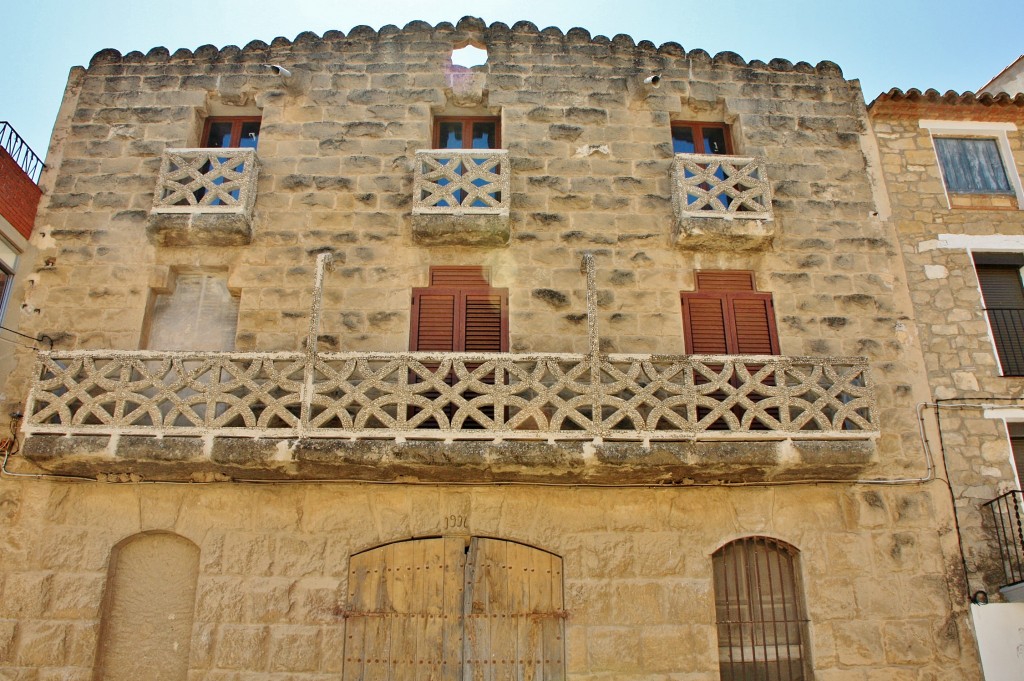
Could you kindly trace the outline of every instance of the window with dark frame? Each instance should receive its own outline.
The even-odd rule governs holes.
[[[1024,255],[1007,253],[979,254],[973,256],[986,314],[1001,367],[1003,376],[1024,376],[1024,284],[1021,279],[1024,266]]]
[[[681,293],[684,333],[687,352],[697,354],[775,355],[780,353],[772,294],[756,291],[753,272],[748,271],[706,270],[696,272],[696,291]]]
[[[410,349],[414,351],[469,352],[508,352],[508,289],[491,288],[489,270],[480,266],[439,266],[430,268],[430,287],[413,288],[410,342]]]
[[[712,557],[720,675],[721,681],[808,681],[812,677],[805,643],[807,620],[800,581],[797,549],[781,541],[766,537],[750,537],[736,540],[720,548]]]
[[[10,293],[10,288],[13,283],[13,272],[6,267],[1,261],[0,264],[0,321],[3,320],[6,310],[7,299]]]
[[[478,117],[439,117],[435,119],[434,128],[433,145],[435,149],[501,149],[501,142],[500,117],[494,116]]]
[[[934,137],[934,143],[945,186],[951,194],[1014,194],[996,139],[990,138],[956,137]]]
[[[204,148],[257,148],[261,122],[261,116],[232,116],[230,117],[209,117],[206,121],[202,137]]]
[[[706,154],[727,155],[733,153],[731,139],[728,126],[723,123],[691,122],[672,122],[671,131],[674,154]]]

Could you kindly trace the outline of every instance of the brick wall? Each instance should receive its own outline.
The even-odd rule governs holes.
[[[31,236],[33,226],[41,194],[40,188],[29,178],[6,150],[0,147],[0,214],[26,238]]]

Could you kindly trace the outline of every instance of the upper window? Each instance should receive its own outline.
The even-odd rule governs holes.
[[[1004,376],[1024,376],[1024,287],[1021,271],[1024,266],[1024,257],[1019,254],[979,254],[974,255],[975,267],[994,342]]]
[[[13,275],[15,270],[18,257],[18,253],[13,246],[8,243],[6,239],[0,236],[0,322],[2,322],[4,317],[7,299],[10,294],[10,289],[13,284]]]
[[[725,681],[769,680],[774,681],[803,681],[811,678],[809,661],[805,651],[806,619],[797,566],[797,549],[783,542],[763,536],[735,540],[714,553],[712,559],[718,640],[720,678]]]
[[[226,277],[206,274],[182,274],[175,277],[173,290],[153,296],[148,333],[145,345],[148,350],[176,350],[229,351],[234,349],[238,317],[239,301],[228,289]]]
[[[696,272],[697,291],[681,293],[683,315],[684,335],[688,352],[694,354],[774,355],[780,352],[771,293],[756,292],[752,271],[714,271]]]
[[[473,352],[508,352],[508,290],[492,288],[489,281],[489,271],[479,266],[431,267],[429,287],[413,289],[410,349],[416,351]]]
[[[486,117],[440,117],[435,120],[434,149],[497,149],[501,147],[500,132],[500,118],[495,116]]]
[[[682,123],[673,123],[671,128],[674,154],[732,154],[732,146],[728,128],[724,123],[684,122]]]
[[[995,122],[921,120],[918,125],[928,130],[934,144],[938,166],[950,208],[985,209],[1024,209],[1024,192],[1009,141],[1009,134],[1018,131],[1014,123]]]
[[[207,119],[203,134],[204,148],[257,148],[261,122],[261,116],[235,116],[233,117],[211,117]]]
[[[955,193],[1001,193],[1012,194],[1013,192],[995,139],[971,138],[936,137],[934,141],[945,184],[949,191]]]

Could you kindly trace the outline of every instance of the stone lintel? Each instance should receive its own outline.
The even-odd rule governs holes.
[[[151,243],[161,246],[229,246],[248,245],[252,240],[252,228],[250,216],[240,212],[202,212],[198,208],[196,212],[184,213],[178,212],[166,213],[155,210],[150,213],[147,225],[147,235]]]
[[[489,214],[471,213],[458,215],[437,213],[423,214],[412,214],[412,234],[414,242],[424,245],[503,246],[509,244],[510,234],[510,215],[506,212]]]
[[[83,436],[35,435],[24,440],[23,455],[49,472],[93,477],[102,474],[136,474],[144,480],[187,481],[210,473],[237,479],[286,480],[352,480],[480,483],[497,482],[545,482],[609,484],[680,484],[815,479],[854,480],[878,459],[874,440],[808,440],[652,442],[649,447],[629,442],[563,442],[555,444],[532,441],[421,441],[309,439],[297,440],[226,438],[119,436]]]
[[[746,250],[759,250],[770,247],[780,227],[777,216],[771,220],[712,217],[692,217],[682,216],[676,218],[674,242],[678,248],[689,251]]]

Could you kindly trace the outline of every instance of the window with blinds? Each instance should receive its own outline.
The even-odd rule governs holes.
[[[701,271],[696,273],[697,291],[681,293],[684,333],[688,352],[692,354],[720,354],[771,355],[780,353],[771,294],[755,291],[753,273],[748,271]]]
[[[977,138],[935,137],[934,142],[945,185],[951,193],[1014,194],[1008,179],[1005,166],[995,139]]]
[[[1014,254],[977,254],[975,258],[975,267],[982,293],[985,308],[1002,370],[1003,376],[1024,376],[1024,286],[1022,282],[1021,268],[1024,263],[1024,257]]]
[[[721,681],[805,681],[811,678],[809,661],[806,649],[806,618],[797,562],[797,549],[785,543],[768,537],[750,537],[734,541],[719,549],[712,555],[720,673]]]
[[[410,349],[416,351],[467,352],[508,352],[508,290],[491,287],[489,282],[490,272],[483,267],[460,266],[456,267],[432,267],[430,273],[430,286],[412,289],[412,326],[410,334]]]

